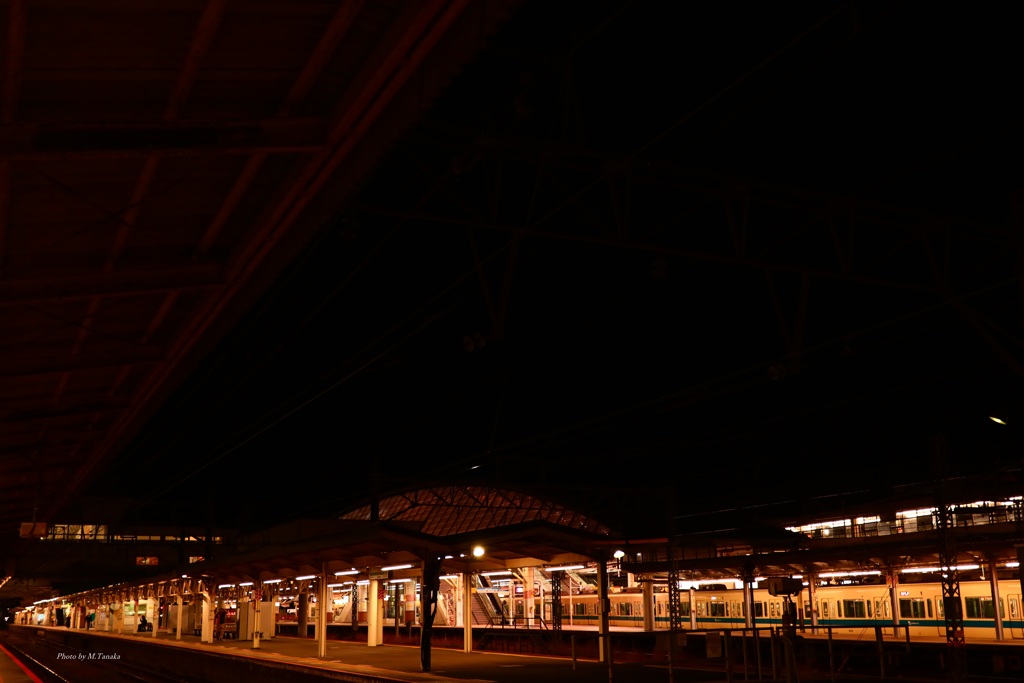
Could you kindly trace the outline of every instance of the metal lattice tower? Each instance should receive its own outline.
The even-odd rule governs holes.
[[[942,545],[939,561],[942,572],[943,609],[950,668],[951,680],[959,680],[965,668],[965,646],[963,612],[957,568],[957,556],[954,533],[954,513],[951,507],[942,502],[937,509],[938,525],[941,533]]]
[[[670,631],[674,632],[682,628],[681,617],[681,610],[679,590],[679,572],[674,555],[673,548],[669,545],[668,552],[668,612]]]
[[[562,604],[561,600],[562,590],[562,584],[564,575],[564,571],[557,571],[552,573],[551,588],[550,592],[551,596],[551,626],[554,631],[559,632],[562,630]]]

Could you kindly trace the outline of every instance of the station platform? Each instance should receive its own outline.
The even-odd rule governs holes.
[[[387,644],[370,648],[364,643],[328,639],[326,658],[317,657],[318,645],[314,639],[276,636],[270,639],[261,639],[259,649],[254,649],[253,641],[231,639],[202,643],[198,636],[183,634],[180,639],[172,633],[120,633],[74,630],[77,636],[87,635],[97,650],[116,653],[119,640],[130,641],[134,645],[146,644],[238,658],[240,671],[262,661],[274,666],[285,665],[297,673],[301,670],[308,675],[320,672],[325,679],[333,680],[423,683],[446,682],[540,683],[569,681],[573,683],[663,683],[670,679],[666,662],[616,661],[611,677],[607,665],[598,661],[514,653],[472,652],[434,647],[431,651],[431,672],[421,671],[419,646]],[[677,666],[673,670],[673,681],[688,683],[715,683],[726,679],[725,671]],[[38,627],[24,626],[15,628],[50,631],[57,635],[68,630],[61,627]]]
[[[14,655],[0,644],[0,683],[42,683],[39,678],[29,671],[16,659]]]

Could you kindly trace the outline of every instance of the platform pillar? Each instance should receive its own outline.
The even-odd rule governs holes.
[[[899,591],[899,570],[894,567],[889,569],[887,579],[889,586],[889,590],[890,610],[892,614],[892,622],[894,635],[898,632],[900,621],[898,597]]]
[[[380,579],[370,579],[367,592],[367,601],[368,605],[367,614],[368,636],[367,645],[371,647],[380,646],[383,642],[383,625],[382,602],[380,593],[381,587],[381,583]]]
[[[469,573],[462,573],[460,576],[460,586],[462,614],[464,647],[463,648],[464,652],[469,653],[473,652],[473,633],[472,598],[473,600],[472,588],[473,582]]]
[[[183,601],[182,597],[179,593],[176,597],[176,604],[177,608],[176,613],[176,640],[181,640],[182,636],[182,623]]]
[[[808,594],[809,612],[808,616],[812,633],[816,633],[817,629],[819,616],[817,602],[817,577],[814,566],[807,566],[804,573],[808,583]]]
[[[522,571],[524,584],[523,598],[524,602],[524,616],[527,628],[535,624],[536,615],[535,610],[535,596],[534,592],[535,584],[535,575],[533,567],[524,567]]]
[[[152,630],[151,634],[154,639],[158,636],[160,620],[159,616],[160,598],[156,596],[152,596],[148,602],[151,607],[150,611],[151,615],[149,619],[152,626]]]
[[[609,614],[610,602],[609,597],[609,580],[606,561],[602,559],[598,564],[598,597],[599,619],[598,631],[599,637],[599,647],[598,660],[611,666],[611,652]]]
[[[202,601],[202,610],[201,643],[212,643],[214,630],[214,614],[213,595],[209,592],[203,592],[198,596]]]
[[[992,558],[986,558],[987,561],[991,595],[994,613],[995,638],[1000,641],[1004,639],[1004,630],[1002,616],[1000,609],[1000,596],[998,583],[997,564],[996,560]]]
[[[318,608],[317,613],[316,633],[318,645],[318,657],[322,658],[326,658],[327,640],[327,616],[329,609],[333,615],[331,600],[332,589],[328,587],[328,577],[326,561],[322,566],[321,578],[319,584]]]
[[[650,632],[655,630],[655,606],[653,576],[648,574],[643,577],[642,584],[643,616],[643,628],[645,632]]]
[[[297,636],[300,638],[306,638],[308,635],[308,626],[309,598],[308,593],[303,590],[299,593],[298,600],[297,625]]]

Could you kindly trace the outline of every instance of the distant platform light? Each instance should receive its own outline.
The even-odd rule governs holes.
[[[1008,424],[1005,421],[998,417],[994,416],[989,416],[989,419],[994,422],[998,424],[1004,425]]]
[[[485,552],[484,547],[477,545],[472,549],[472,553],[474,557],[482,557]]]

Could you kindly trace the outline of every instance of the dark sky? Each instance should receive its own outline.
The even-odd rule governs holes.
[[[436,479],[536,486],[619,518],[638,506],[669,507],[683,514],[819,495],[929,481],[938,471],[934,435],[946,437],[949,474],[979,474],[1019,469],[1022,358],[1020,280],[1021,103],[1017,95],[1021,52],[1010,11],[995,5],[768,3],[543,2],[528,0],[418,124],[390,150],[356,197],[141,436],[107,485],[119,491],[155,471],[166,472],[145,502],[166,511],[171,505],[230,524],[250,519],[251,486],[271,496],[274,515],[338,512],[355,504],[372,485],[385,492]],[[1005,428],[986,419],[993,410],[1011,416]]]

